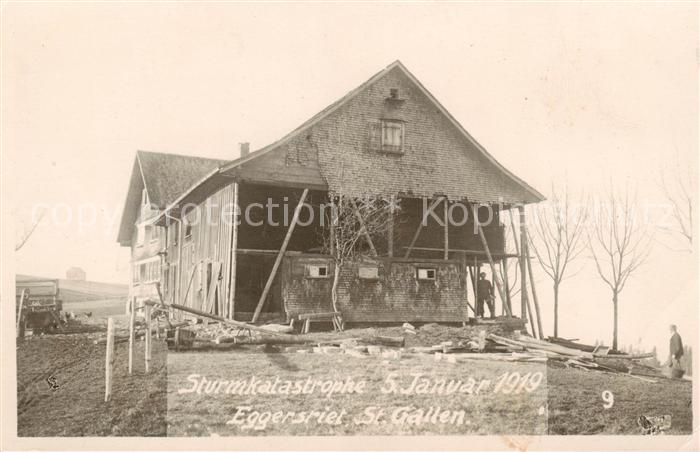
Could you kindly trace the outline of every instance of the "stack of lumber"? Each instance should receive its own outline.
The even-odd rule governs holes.
[[[491,334],[486,338],[492,342],[505,347],[514,354],[523,352],[530,355],[535,354],[545,357],[549,360],[561,362],[567,366],[586,370],[593,369],[611,372],[623,373],[631,375],[640,375],[663,378],[663,376],[659,370],[651,366],[644,364],[638,361],[654,356],[650,353],[633,355],[616,352],[609,354],[598,354],[595,347],[560,339],[547,341],[541,340],[522,334],[518,334],[512,339]]]

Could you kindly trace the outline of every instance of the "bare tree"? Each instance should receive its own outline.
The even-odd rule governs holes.
[[[333,308],[337,313],[338,287],[341,273],[345,265],[367,256],[376,257],[377,253],[375,244],[386,236],[390,229],[390,225],[394,212],[398,211],[399,206],[394,198],[388,198],[367,196],[362,198],[357,198],[340,193],[331,195],[331,212],[325,212],[328,228],[323,234],[324,252],[332,256],[335,266],[333,278],[332,293]]]
[[[572,204],[567,185],[560,193],[553,184],[552,193],[549,204],[540,206],[535,213],[533,232],[529,239],[539,264],[552,281],[552,285],[554,300],[554,337],[558,337],[558,324],[559,290],[564,279],[574,274],[566,272],[570,269],[570,265],[585,250],[586,244],[583,239],[588,212],[584,202],[576,202]]]
[[[696,191],[696,186],[693,167],[689,164],[682,168],[677,158],[675,168],[671,170],[661,170],[660,185],[665,198],[668,202],[671,210],[670,213],[671,221],[670,225],[663,224],[658,227],[661,231],[681,239],[688,246],[683,249],[687,251],[692,251],[693,237],[693,198]]]
[[[592,223],[587,235],[589,249],[595,262],[597,273],[611,289],[614,314],[613,339],[612,348],[617,351],[618,343],[618,299],[630,276],[645,262],[651,250],[652,239],[645,225],[635,219],[636,203],[631,197],[627,188],[623,196],[618,197],[611,187],[607,196],[607,205],[597,205],[592,215]]]
[[[31,224],[22,234],[17,241],[15,245],[15,251],[19,251],[27,242],[34,232],[42,220],[46,210],[42,210],[33,220]]]

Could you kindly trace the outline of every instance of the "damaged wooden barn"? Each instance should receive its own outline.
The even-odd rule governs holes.
[[[509,295],[503,290],[501,267],[508,258],[518,259],[522,277],[527,274],[524,232],[520,232],[521,253],[506,254],[504,216],[510,210],[524,216],[523,205],[544,200],[543,196],[500,164],[474,139],[398,60],[273,144],[252,152],[242,143],[239,158],[227,162],[162,154],[140,153],[135,164],[120,231],[120,244],[132,247],[132,297],[151,298],[153,282],[159,281],[165,300],[237,320],[250,322],[285,321],[336,312],[345,323],[420,322],[464,322],[474,316],[475,279],[482,266],[489,267],[506,315],[515,315]],[[339,268],[334,257],[332,216],[327,207],[337,205],[340,196],[353,201],[359,229],[363,228],[362,204],[370,197],[389,200],[385,228],[378,233],[367,228],[355,244],[356,258]],[[522,278],[520,317],[527,316],[527,276]],[[337,275],[337,305],[332,302],[332,287]]]

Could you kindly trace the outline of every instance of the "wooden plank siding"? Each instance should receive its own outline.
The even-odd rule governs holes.
[[[225,317],[228,309],[225,301],[229,295],[230,260],[229,256],[231,243],[232,223],[231,215],[233,211],[234,193],[233,182],[212,194],[201,203],[187,212],[183,222],[191,224],[191,237],[183,239],[182,248],[182,258],[178,271],[181,272],[179,287],[180,298],[185,295],[192,272],[194,271],[194,278],[186,298],[179,301],[183,304],[196,309],[201,308],[208,295],[207,268],[216,261],[222,265],[218,284],[218,300],[212,310]]]

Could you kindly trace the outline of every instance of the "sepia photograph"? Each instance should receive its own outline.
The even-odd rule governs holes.
[[[3,449],[245,449],[698,450],[694,351],[698,343],[698,3],[382,2],[1,2],[1,112]]]

